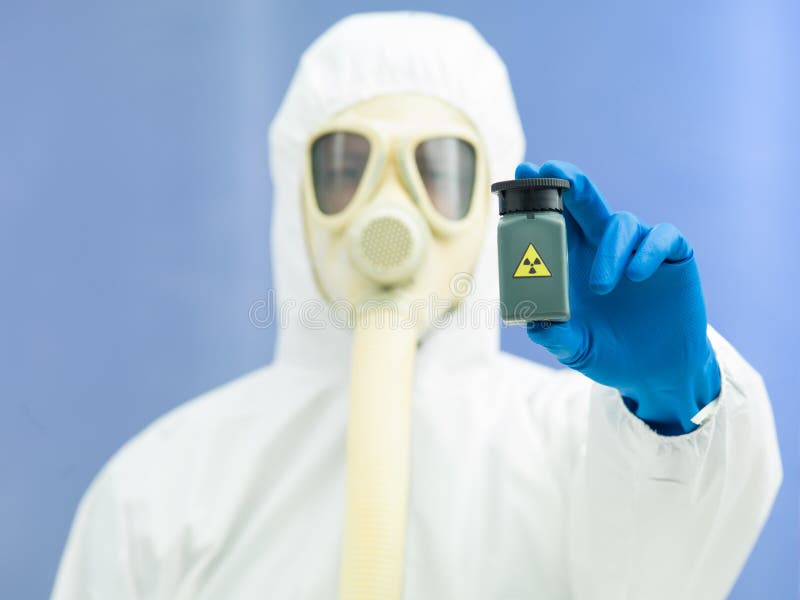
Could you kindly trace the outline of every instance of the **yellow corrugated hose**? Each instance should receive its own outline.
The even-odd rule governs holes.
[[[403,570],[408,493],[410,413],[413,381],[414,357],[418,337],[414,330],[389,326],[385,321],[381,328],[374,317],[389,319],[387,313],[374,314],[362,321],[354,332],[349,415],[347,439],[345,523],[340,576],[340,600],[400,600],[402,593]]]

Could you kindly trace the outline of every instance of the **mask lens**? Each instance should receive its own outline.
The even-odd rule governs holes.
[[[441,137],[420,142],[415,151],[415,157],[418,170],[432,204],[441,215],[452,220],[462,219],[468,212],[471,204],[475,177],[475,148],[469,143],[456,137]]]
[[[349,132],[334,132],[320,136],[313,144],[311,150],[311,160],[314,190],[318,207],[324,214],[334,215],[344,210],[353,198],[363,175],[370,153],[370,143],[364,136]]]

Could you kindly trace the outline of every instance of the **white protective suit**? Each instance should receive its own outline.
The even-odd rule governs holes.
[[[275,186],[272,249],[279,302],[295,302],[286,327],[280,329],[274,363],[190,402],[164,416],[126,445],[102,470],[80,503],[53,591],[54,600],[165,600],[334,599],[337,594],[343,521],[350,331],[329,327],[302,326],[302,300],[319,299],[304,243],[300,199],[303,153],[310,132],[336,112],[359,101],[385,93],[422,91],[462,109],[474,122],[487,147],[492,181],[509,177],[523,156],[523,137],[506,72],[497,56],[469,24],[450,18],[411,13],[350,16],[309,47],[270,131],[271,170]],[[761,377],[715,332],[709,331],[723,375],[717,412],[699,429],[678,437],[660,437],[627,410],[616,390],[598,386],[576,372],[554,370],[499,352],[498,327],[460,327],[455,319],[451,327],[428,332],[417,353],[413,400],[410,483],[403,597],[410,600],[635,599],[717,599],[728,593],[758,536],[781,481],[781,467],[769,401]],[[469,311],[477,301],[498,298],[493,217],[476,274],[476,289],[458,310]]]

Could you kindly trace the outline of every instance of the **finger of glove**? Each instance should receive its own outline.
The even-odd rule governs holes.
[[[539,168],[536,164],[528,162],[524,162],[519,164],[516,168],[515,173],[515,178],[520,179],[535,178],[539,177]]]
[[[633,214],[623,211],[612,215],[597,250],[590,273],[589,282],[590,289],[597,294],[609,294],[619,282],[638,245],[647,232],[645,228]]]
[[[562,197],[565,208],[573,217],[588,240],[596,246],[601,240],[611,214],[602,196],[588,177],[577,167],[569,163],[558,161],[549,161],[540,166],[539,173],[540,177],[553,177],[566,179],[570,181],[570,189],[564,191]]]
[[[661,223],[653,227],[636,250],[636,253],[627,266],[625,273],[630,280],[638,282],[643,281],[651,277],[663,262],[679,262],[691,258],[693,254],[692,248],[688,242],[674,225],[667,223]]]
[[[583,331],[576,326],[572,320],[565,323],[554,323],[547,321],[541,322],[528,322],[527,327],[527,332],[530,339],[534,342],[544,347],[560,361],[566,364],[577,361],[577,357],[584,355],[585,339]]]

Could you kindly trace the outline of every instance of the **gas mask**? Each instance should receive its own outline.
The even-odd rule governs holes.
[[[488,199],[488,172],[484,150],[474,127],[461,112],[439,99],[417,94],[394,94],[369,99],[339,113],[311,136],[307,147],[303,194],[303,211],[307,244],[317,285],[328,301],[346,301],[357,308],[374,299],[390,299],[422,329],[457,304],[462,290],[453,290],[453,276],[473,272],[487,223]]]

